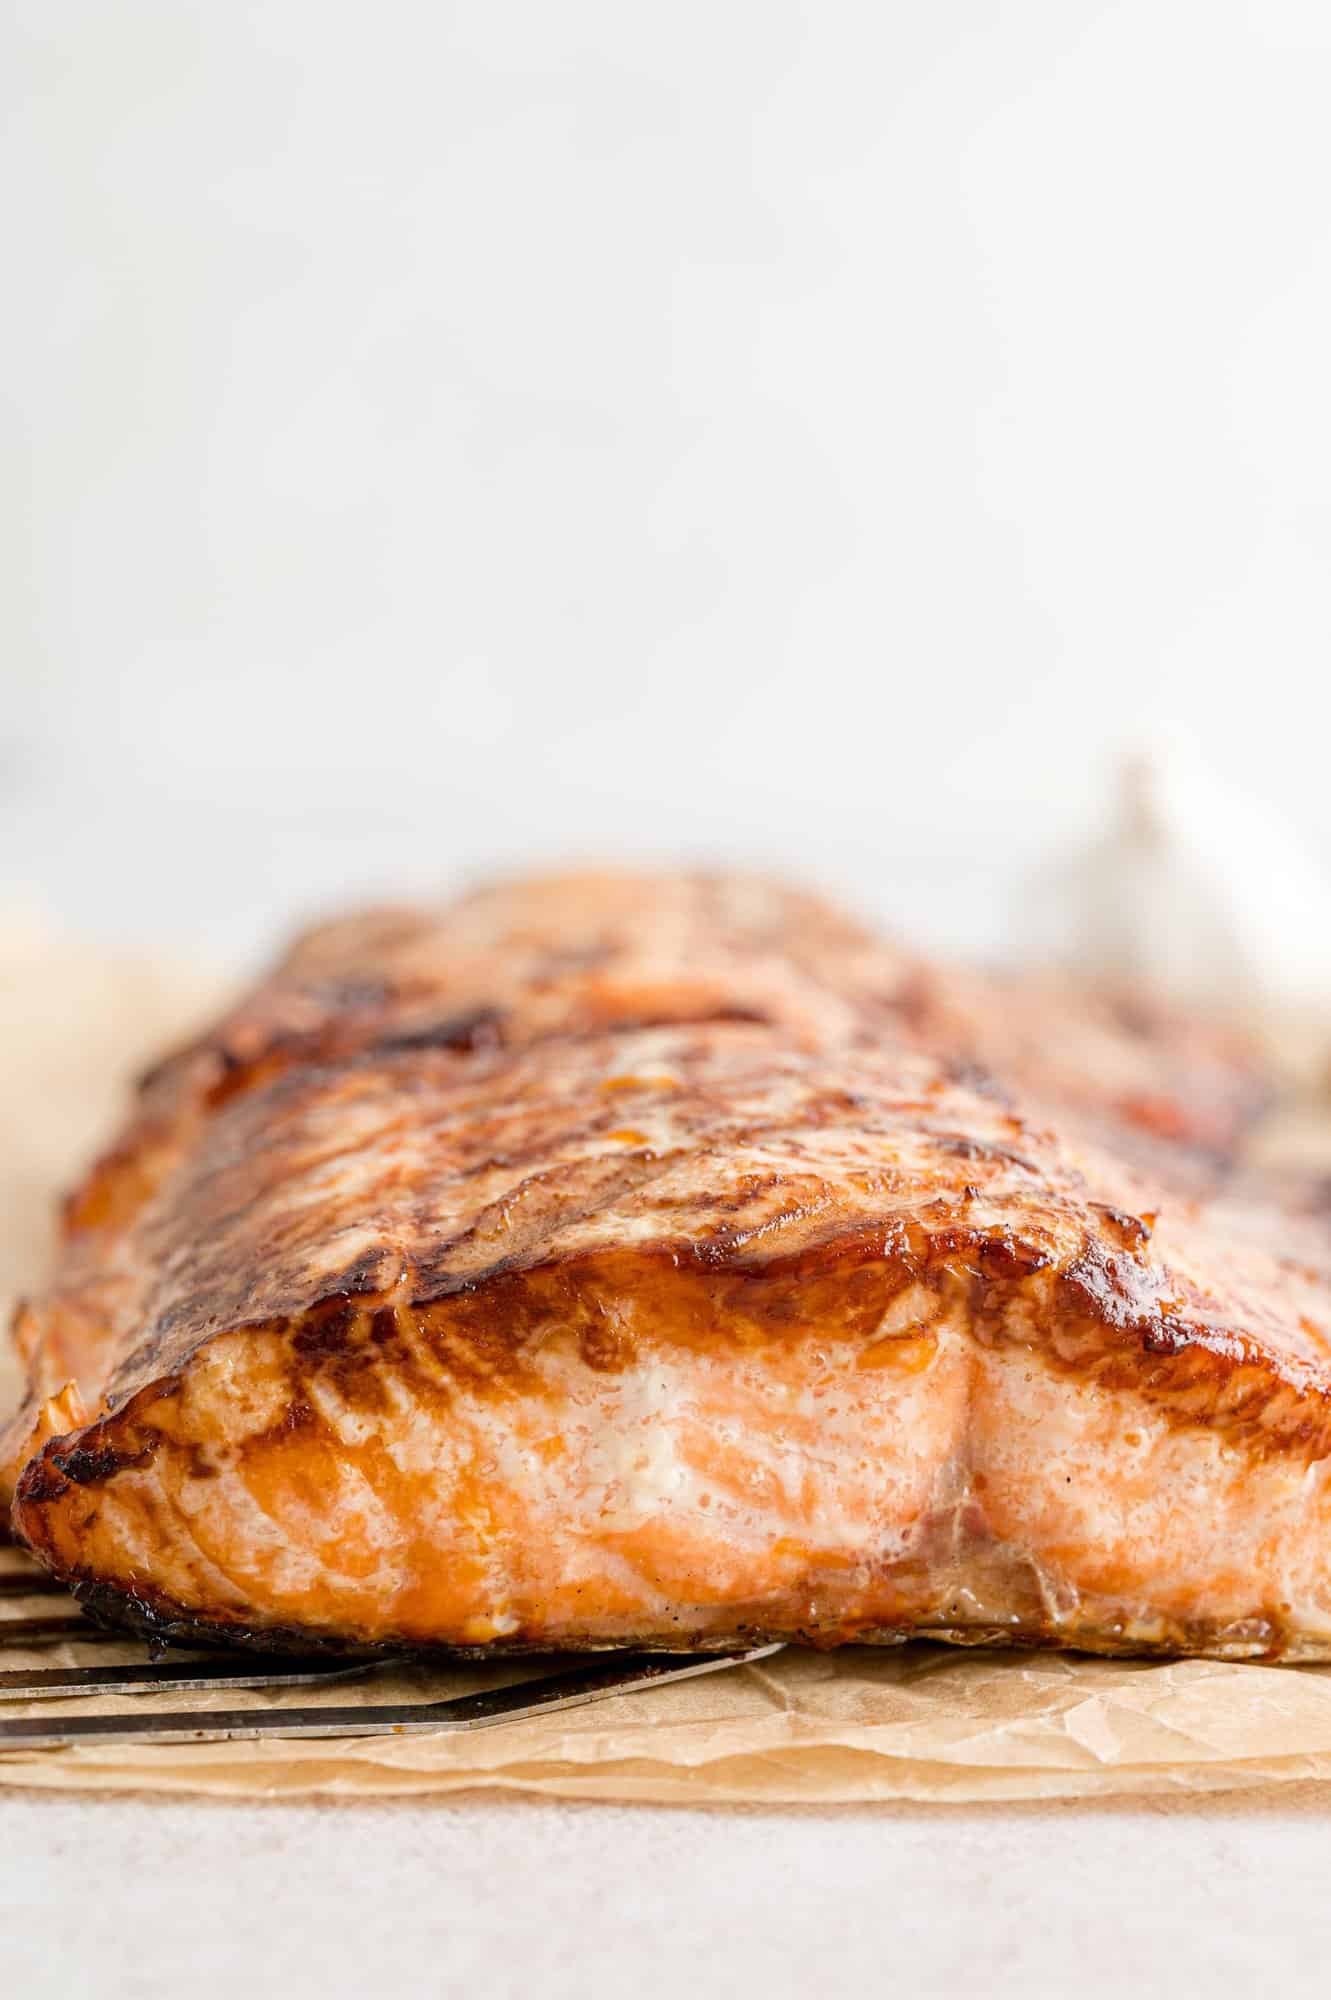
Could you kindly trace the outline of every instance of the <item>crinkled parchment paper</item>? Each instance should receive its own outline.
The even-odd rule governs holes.
[[[1288,1669],[1193,1662],[1163,1665],[914,1646],[894,1650],[780,1654],[753,1666],[472,1735],[0,1754],[0,1785],[197,1792],[234,1796],[435,1794],[482,1786],[586,1798],[677,1803],[735,1802],[966,1801],[1225,1791],[1296,1779],[1331,1779],[1331,1668]],[[48,1201],[112,1122],[122,1080],[147,1057],[191,1025],[216,997],[212,981],[183,971],[121,964],[20,926],[0,929],[0,1283],[13,1290],[35,1279],[46,1251]],[[410,1671],[300,1694],[301,1705],[441,1696],[514,1677],[508,1670]],[[6,1652],[7,1664],[51,1665],[131,1656],[112,1648]],[[223,1693],[189,1698],[197,1708],[261,1706],[291,1697]],[[156,1705],[181,1706],[181,1697],[149,1697]]]

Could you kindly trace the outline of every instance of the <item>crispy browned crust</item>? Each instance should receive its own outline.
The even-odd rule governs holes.
[[[956,1306],[981,1349],[1023,1344],[1067,1381],[1131,1393],[1177,1430],[1205,1429],[1254,1461],[1278,1453],[1311,1463],[1331,1453],[1331,1350],[1325,1328],[1326,1251],[1319,1222],[1190,1199],[1217,1178],[1263,1092],[1247,1048],[1153,1012],[1115,1028],[1104,1001],[1076,1008],[1042,988],[1024,1013],[978,982],[946,986],[815,901],[760,884],[688,876],[654,884],[593,877],[476,897],[445,917],[391,912],[314,934],[211,1035],[146,1078],[132,1128],[69,1205],[63,1268],[27,1322],[36,1406],[72,1375],[90,1401],[90,1421],[33,1449],[20,1479],[14,1519],[28,1544],[101,1616],[157,1637],[392,1650],[420,1635],[257,1623],[234,1606],[183,1606],[153,1579],[103,1577],[80,1553],[102,1489],[164,1447],[163,1413],[204,1352],[227,1340],[265,1341],[274,1353],[286,1425],[312,1427],[319,1384],[365,1399],[389,1363],[437,1401],[456,1383],[518,1388],[551,1321],[576,1331],[586,1366],[613,1374],[635,1362],[633,1329],[607,1321],[606,1299],[648,1301],[653,1336],[743,1351],[815,1322],[834,1340],[866,1341],[894,1297],[916,1284]],[[1082,1629],[1076,1639],[1104,1650],[1291,1650],[1274,1612],[1260,1631]],[[901,1637],[914,1626],[822,1631],[815,1621],[765,1625],[760,1608],[679,1642],[720,1645],[763,1632],[820,1643]],[[1116,1032],[1115,1059],[1075,1090],[1077,1037],[1101,1052]],[[1005,1638],[1037,1645],[1067,1638],[1034,1607]],[[1062,1021],[1058,1059],[1039,1074],[1040,1025]],[[994,1081],[1004,1049],[1024,1088]],[[930,1626],[964,1643],[990,1626]]]
[[[1127,1380],[1190,1423],[1198,1399],[1215,1401],[1206,1418],[1227,1433],[1324,1446],[1325,1250],[1320,1227],[1296,1236],[1293,1220],[1194,1206],[1165,1223],[1118,1205],[1133,1178],[1103,1158],[1098,1186],[1068,1161],[1058,1140],[990,1084],[982,1095],[922,1051],[851,1046],[831,1057],[800,1051],[766,1028],[709,1024],[459,1057],[371,1055],[292,1072],[220,1109],[171,1181],[171,1199],[145,1213],[118,1272],[121,1345],[104,1397],[113,1410],[184,1371],[201,1345],[236,1327],[296,1329],[299,1353],[324,1359],[338,1351],[355,1317],[391,1306],[424,1315],[446,1302],[467,1343],[452,1347],[454,1365],[495,1372],[520,1362],[535,1277],[557,1284],[568,1313],[590,1268],[606,1291],[615,1258],[711,1273],[725,1295],[717,1339],[751,1310],[788,1317],[790,1289],[847,1260],[882,1276],[869,1307],[931,1271],[966,1272],[982,1289],[973,1309],[999,1339],[1013,1322],[1013,1294],[1039,1290],[1052,1362],[1118,1387]],[[1279,1232],[1276,1253],[1261,1246],[1262,1226]],[[1236,1257],[1222,1237],[1245,1227]]]
[[[717,1019],[772,1021],[812,1041],[843,1031],[870,994],[892,1005],[908,963],[843,913],[817,898],[760,878],[699,873],[651,876],[592,872],[494,885],[442,908],[379,908],[319,926],[299,938],[267,979],[201,1038],[155,1065],[141,1080],[136,1113],[125,1133],[67,1202],[67,1217],[76,1228],[127,1220],[175,1158],[183,1134],[220,1105],[286,1071],[368,1052],[466,1052],[618,1027]]]
[[[591,872],[493,885],[442,908],[382,908],[328,922],[299,937],[269,976],[204,1035],[160,1061],[141,1079],[127,1127],[66,1198],[55,1280],[45,1298],[21,1306],[13,1330],[30,1382],[22,1406],[0,1423],[0,1510],[12,1496],[12,1472],[46,1401],[71,1379],[99,1390],[108,1376],[125,1316],[134,1314],[141,1271],[130,1249],[134,1227],[157,1192],[180,1168],[200,1133],[227,1104],[294,1071],[322,1069],[378,1052],[410,1058],[479,1052],[646,1023],[720,1019],[773,1021],[808,1045],[844,1034],[870,995],[893,995],[906,961],[843,913],[812,896],[757,877],[680,873],[652,876]]]
[[[325,1065],[362,1053],[471,1052],[608,1029],[703,1021],[751,1021],[784,1027],[804,1046],[826,1044],[851,1032],[911,1039],[1004,1078],[1031,1099],[1201,1189],[1231,1168],[1245,1136],[1270,1101],[1274,1084],[1252,1039],[1229,1025],[1202,1020],[1143,993],[1095,988],[1062,977],[998,977],[941,966],[903,951],[819,898],[761,878],[701,873],[654,877],[601,873],[499,884],[443,908],[380,909],[320,926],[298,940],[268,978],[204,1036],[157,1064],[141,1081],[135,1113],[126,1130],[64,1204],[70,1232],[125,1224],[170,1170],[190,1132],[218,1106],[292,1068]]]

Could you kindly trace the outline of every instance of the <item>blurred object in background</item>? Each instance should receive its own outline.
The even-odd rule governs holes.
[[[1116,986],[1145,986],[1185,1005],[1239,1015],[1262,1026],[1288,1047],[1292,1061],[1319,1063],[1331,1047],[1331,883],[1277,808],[1250,799],[1204,770],[1183,742],[1166,740],[1123,759],[1108,829],[1098,840],[1036,873],[1011,939],[1015,956],[1060,962],[1081,973]]]

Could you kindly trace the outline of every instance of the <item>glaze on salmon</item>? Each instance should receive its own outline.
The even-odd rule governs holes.
[[[579,877],[487,890],[439,913],[389,912],[315,933],[212,1034],[153,1073],[125,1137],[72,1199],[53,1287],[19,1316],[33,1392],[9,1432],[18,1534],[104,1618],[173,1638],[361,1648],[709,1647],[765,1636],[832,1645],[912,1637],[1303,1659],[1331,1657],[1331,1351],[1321,1222],[1216,1192],[1265,1085],[1247,1050],[1212,1031],[1106,1001],[936,974],[813,899],[741,877]],[[1042,1064],[1038,1017],[1059,1024],[1055,1061]]]

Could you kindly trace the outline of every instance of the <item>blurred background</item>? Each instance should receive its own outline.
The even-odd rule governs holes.
[[[722,0],[323,4],[316,0],[7,0],[0,62],[4,588],[0,598],[0,893],[89,931],[228,963],[262,950],[295,912],[510,863],[600,852],[742,856],[797,867],[942,945],[1001,949],[1042,860],[1097,836],[1121,752],[1168,736],[1259,810],[1282,813],[1319,867],[1331,865],[1325,738],[1331,714],[1331,10],[1323,0],[950,0],[948,5]]]

